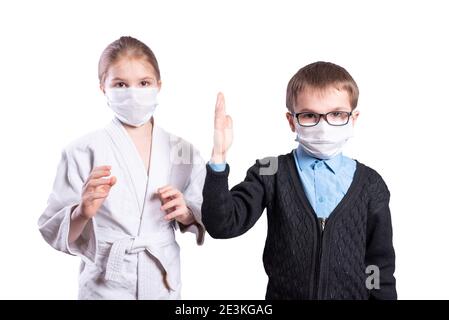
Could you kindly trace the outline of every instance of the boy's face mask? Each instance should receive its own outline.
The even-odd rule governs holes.
[[[351,117],[347,124],[343,126],[331,126],[322,118],[317,125],[310,127],[304,127],[299,125],[295,118],[295,126],[297,134],[297,140],[308,154],[319,159],[329,159],[340,153],[347,140],[353,136],[353,123]]]
[[[141,88],[135,88],[131,87],[129,88],[108,88],[105,92],[108,105],[114,112],[119,120],[131,126],[138,127],[146,123],[152,116],[158,103],[157,100],[157,95],[159,90],[157,87]]]

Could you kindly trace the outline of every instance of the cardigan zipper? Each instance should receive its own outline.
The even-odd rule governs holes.
[[[319,218],[320,225],[321,229],[321,237],[323,232],[324,232],[325,226],[327,221],[326,218]]]
[[[326,218],[317,218],[319,228],[318,237],[318,247],[316,259],[315,275],[314,292],[313,299],[318,299],[319,290],[320,270],[322,250],[322,241],[325,227],[327,222]]]

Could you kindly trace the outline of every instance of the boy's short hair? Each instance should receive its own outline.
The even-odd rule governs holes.
[[[342,67],[332,63],[319,61],[305,66],[298,71],[291,79],[288,84],[286,99],[286,106],[290,112],[294,113],[294,108],[298,95],[306,89],[315,89],[322,90],[331,87],[335,87],[340,90],[341,89],[346,90],[350,98],[350,102],[352,110],[356,109],[359,93],[358,86],[350,74]]]

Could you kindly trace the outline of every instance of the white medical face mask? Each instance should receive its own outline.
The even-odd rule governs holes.
[[[351,117],[347,125],[341,126],[330,126],[322,117],[318,124],[312,127],[304,127],[299,125],[295,118],[295,124],[297,135],[297,140],[308,154],[319,159],[329,159],[335,156],[341,152],[343,147],[349,138],[353,137],[353,123]]]
[[[108,105],[114,112],[119,120],[131,126],[138,127],[146,123],[152,116],[158,103],[157,101],[158,87],[140,88],[131,88],[108,88],[105,92]]]

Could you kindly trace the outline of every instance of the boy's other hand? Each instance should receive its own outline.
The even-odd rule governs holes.
[[[226,159],[226,154],[232,143],[233,137],[233,127],[232,118],[226,114],[225,101],[223,93],[219,92],[217,98],[215,109],[214,132],[214,145],[212,153],[211,162],[214,163],[224,163]]]

